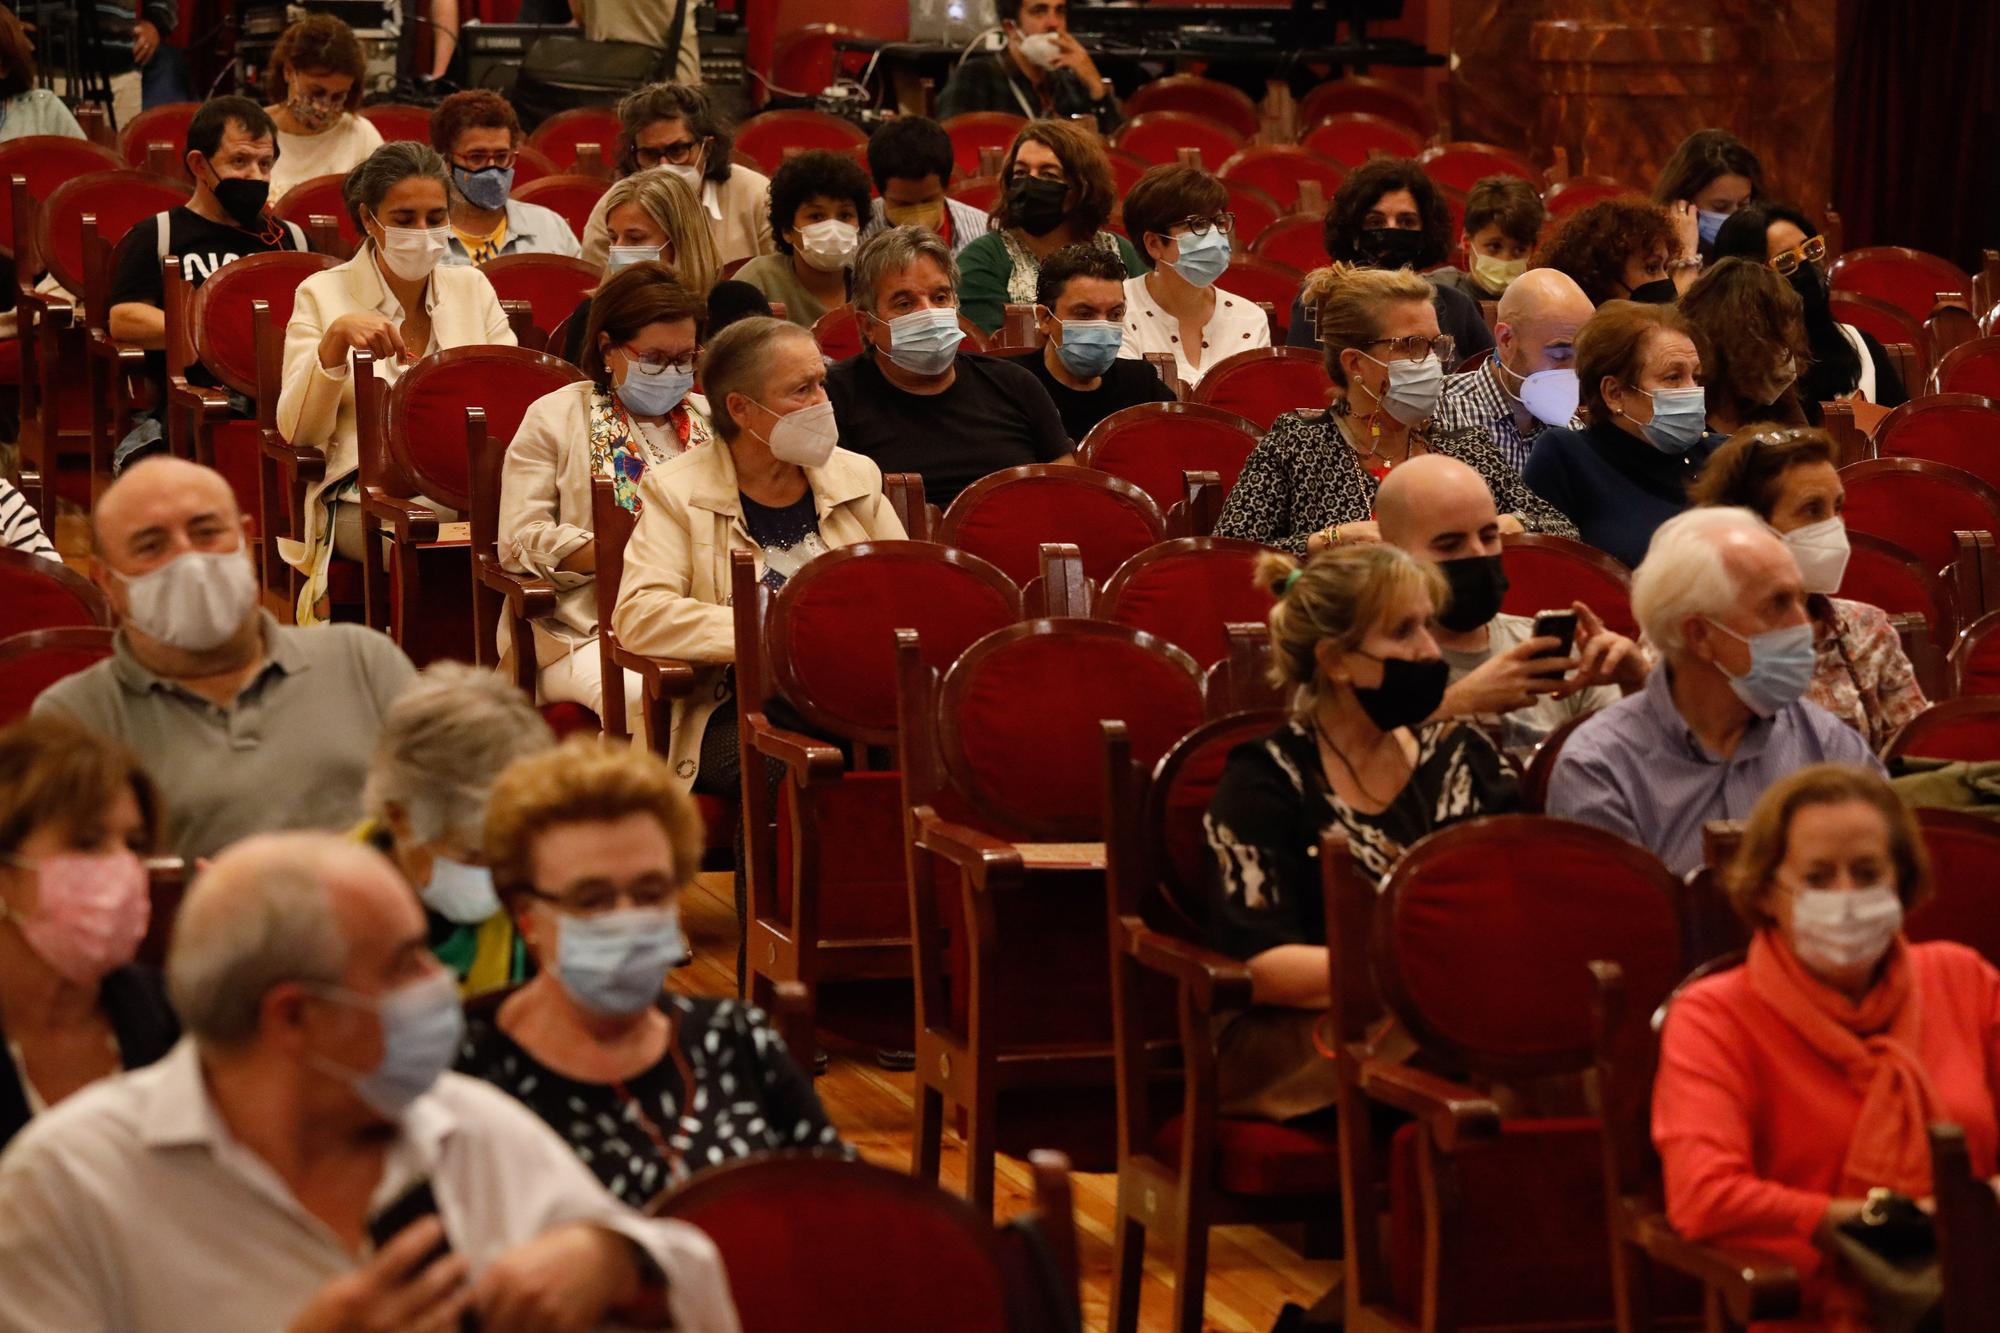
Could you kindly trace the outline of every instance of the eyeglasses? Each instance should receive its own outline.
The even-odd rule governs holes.
[[[1225,211],[1208,217],[1188,216],[1175,225],[1186,227],[1188,236],[1203,237],[1218,227],[1226,234],[1234,233],[1235,219],[1233,212]]]
[[[628,359],[654,370],[665,368],[686,372],[694,370],[700,349],[672,358],[663,353],[638,353],[623,345],[618,348]]]
[[[635,146],[634,152],[636,160],[644,166],[655,166],[664,163],[675,165],[687,165],[694,160],[707,141],[704,137],[699,139],[678,141],[657,147]]]
[[[585,880],[559,895],[538,890],[530,890],[532,896],[564,912],[579,916],[594,916],[615,910],[622,905],[644,909],[666,906],[679,890],[679,884],[663,874],[647,874],[621,887],[605,880]]]
[[[1768,261],[1770,266],[1781,276],[1790,276],[1803,263],[1810,263],[1817,266],[1824,262],[1826,255],[1826,246],[1823,238],[1815,236],[1807,239],[1801,245],[1782,252]]]
[[[1408,335],[1395,338],[1379,338],[1363,343],[1364,347],[1385,347],[1407,359],[1420,360],[1433,353],[1448,367],[1455,365],[1455,339],[1450,335],[1427,336],[1423,335]]]
[[[513,149],[488,152],[475,152],[466,154],[463,158],[454,158],[455,164],[466,170],[475,171],[490,168],[504,169],[512,166],[515,162],[517,154]]]

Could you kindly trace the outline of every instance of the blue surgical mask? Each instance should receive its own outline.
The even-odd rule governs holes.
[[[911,311],[887,321],[891,338],[889,357],[894,364],[911,374],[922,376],[940,375],[950,368],[965,334],[958,324],[958,312],[955,307],[940,306]]]
[[[1751,653],[1751,667],[1743,675],[1727,677],[1734,694],[1756,715],[1767,718],[1802,698],[1814,675],[1815,659],[1812,625],[1808,623],[1767,631],[1746,637],[1709,618],[1708,623],[1717,630],[1748,645]]]
[[[1568,426],[1576,414],[1580,399],[1580,384],[1575,370],[1571,368],[1541,370],[1522,379],[1518,399],[1534,420],[1549,426]]]
[[[1700,439],[1706,426],[1705,391],[1701,386],[1687,388],[1663,389],[1647,395],[1641,390],[1633,390],[1648,397],[1653,406],[1653,418],[1641,426],[1642,433],[1649,443],[1661,452],[1673,456],[1686,455]]]
[[[491,211],[503,208],[511,192],[515,176],[514,167],[490,167],[471,170],[452,164],[451,171],[453,182],[466,200],[479,209]]]
[[[1123,328],[1117,321],[1062,321],[1062,340],[1056,349],[1058,357],[1069,371],[1080,378],[1093,379],[1103,375],[1113,364],[1123,343]]]
[[[501,904],[494,887],[491,870],[487,867],[467,864],[437,855],[433,859],[430,881],[418,894],[426,907],[455,924],[468,925],[485,921],[501,910]]]
[[[663,416],[681,403],[693,386],[695,376],[691,367],[662,366],[653,367],[635,359],[628,359],[626,379],[615,388],[618,398],[632,414],[645,417]]]
[[[1188,234],[1177,237],[1178,255],[1172,266],[1179,275],[1193,286],[1204,288],[1212,285],[1229,267],[1231,250],[1228,233],[1219,227],[1213,227],[1202,235]]]
[[[1713,246],[1721,228],[1730,215],[1726,213],[1697,208],[1698,232],[1700,243],[1705,246]]]
[[[654,908],[628,908],[587,917],[561,916],[555,970],[564,987],[580,1005],[597,1013],[622,1016],[638,1013],[658,1002],[667,973],[689,957],[677,906]]]
[[[449,971],[440,970],[377,997],[362,996],[340,987],[324,987],[322,992],[341,1003],[374,1010],[381,1023],[383,1054],[375,1070],[364,1076],[326,1060],[315,1060],[322,1068],[349,1083],[360,1098],[385,1118],[395,1119],[428,1090],[456,1060],[463,1034],[463,1013],[455,979]]]

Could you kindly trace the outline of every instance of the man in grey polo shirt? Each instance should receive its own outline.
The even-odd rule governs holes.
[[[93,513],[94,577],[122,619],[112,658],[51,686],[34,704],[35,714],[62,713],[130,746],[164,794],[170,845],[184,858],[206,857],[250,833],[295,828],[346,830],[360,817],[360,794],[381,716],[415,673],[402,651],[383,634],[355,625],[288,628],[260,609],[241,513],[225,480],[212,469],[164,456],[134,465],[102,495]]]
[[[1786,546],[1750,510],[1719,507],[1690,510],[1659,527],[1633,580],[1632,609],[1647,638],[1663,655],[1643,690],[1604,709],[1579,726],[1563,749],[1551,777],[1547,812],[1603,827],[1651,850],[1678,876],[1702,863],[1702,827],[1707,820],[1744,819],[1769,785],[1808,764],[1834,762],[1882,769],[1863,736],[1803,696],[1813,676],[1815,657],[1801,576]]]

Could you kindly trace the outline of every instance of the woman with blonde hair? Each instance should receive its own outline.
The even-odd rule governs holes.
[[[606,281],[630,265],[655,261],[665,266],[695,298],[704,301],[719,277],[721,263],[694,190],[678,177],[664,172],[645,172],[619,180],[607,193],[604,206],[609,245],[603,272]],[[568,319],[564,358],[581,367],[594,292],[580,302]]]
[[[1877,1191],[1903,1194],[1908,1212],[1933,1194],[1926,1126],[1943,1120],[1963,1127],[1974,1171],[1992,1177],[2000,1138],[2000,973],[1971,948],[1948,942],[1911,943],[1903,933],[1904,918],[1929,892],[1929,872],[1917,823],[1885,778],[1867,769],[1820,763],[1772,785],[1754,809],[1724,884],[1737,911],[1755,932],[1744,964],[1687,986],[1668,1008],[1654,1093],[1652,1133],[1664,1167],[1667,1211],[1675,1230],[1696,1241],[1761,1252],[1796,1268],[1804,1282],[1802,1320],[1757,1329],[1875,1329],[1866,1289],[1847,1260],[1861,1244],[1842,1232],[1869,1206],[1893,1208]]]
[[[1330,546],[1381,539],[1372,517],[1376,490],[1390,469],[1418,453],[1431,452],[1459,459],[1479,473],[1497,502],[1504,532],[1536,531],[1576,537],[1574,526],[1523,482],[1480,427],[1438,432],[1426,426],[1436,411],[1445,374],[1456,361],[1453,339],[1440,334],[1431,283],[1409,270],[1335,266],[1319,269],[1308,277],[1304,300],[1315,313],[1326,371],[1333,384],[1331,407],[1281,415],[1249,456],[1216,524],[1215,535],[1258,541],[1300,555]]]

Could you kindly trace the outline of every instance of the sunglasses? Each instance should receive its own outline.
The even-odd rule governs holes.
[[[1780,253],[1767,262],[1780,276],[1789,276],[1799,268],[1802,263],[1809,263],[1818,266],[1824,262],[1826,255],[1826,245],[1822,237],[1811,237],[1798,246]]]

